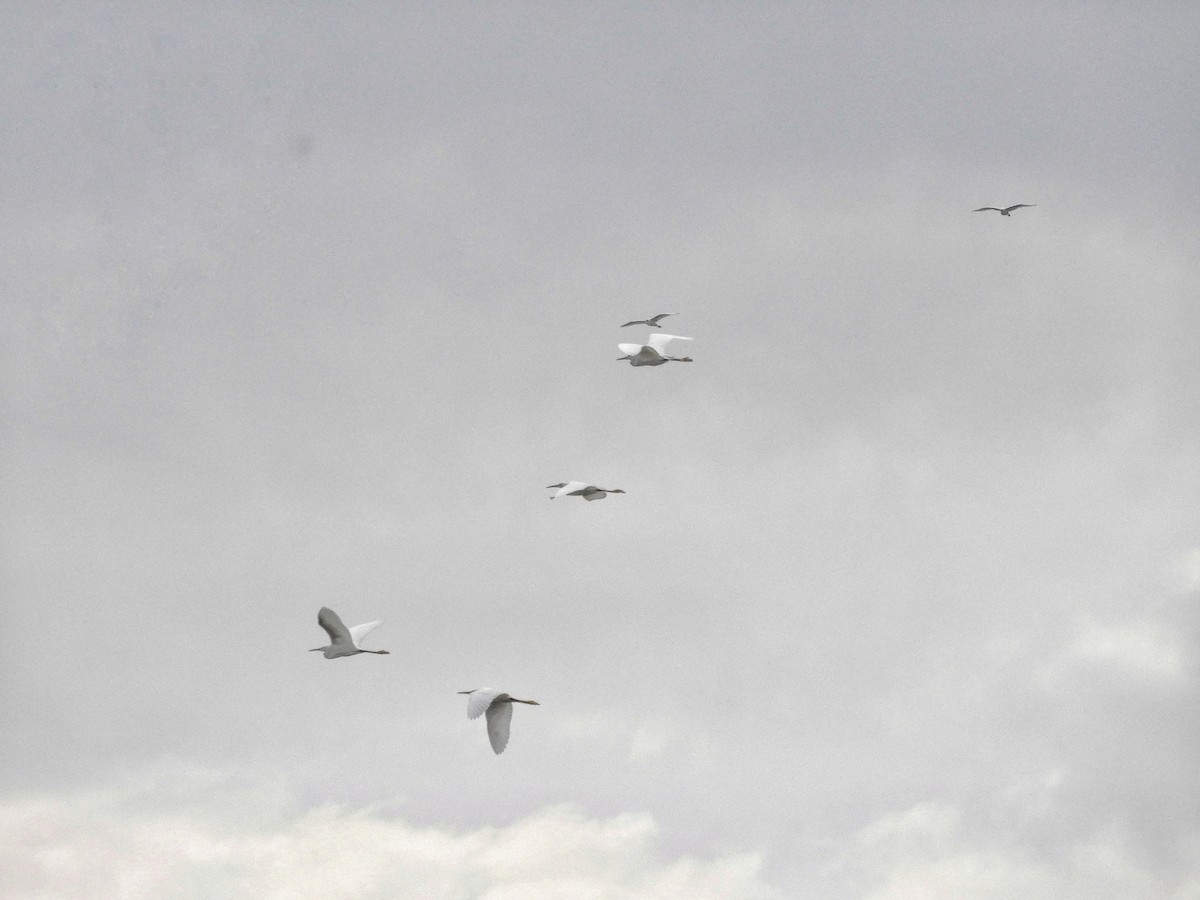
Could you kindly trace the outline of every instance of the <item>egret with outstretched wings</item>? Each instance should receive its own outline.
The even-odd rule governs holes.
[[[318,616],[318,623],[329,635],[332,644],[324,647],[312,648],[310,652],[322,651],[325,658],[329,659],[356,655],[360,653],[369,653],[386,655],[390,652],[386,650],[368,650],[361,647],[362,640],[384,620],[378,620],[347,628],[336,613],[326,607],[321,607]]]
[[[557,493],[548,499],[554,499],[565,496],[580,496],[589,501],[605,499],[607,493],[626,493],[621,489],[605,489],[586,483],[577,481],[549,485],[548,488],[558,488]]]
[[[515,698],[506,693],[488,688],[457,692],[468,696],[467,716],[472,720],[485,713],[489,740],[495,754],[501,754],[508,744],[513,702],[530,705],[541,705],[536,701]]]
[[[631,365],[635,367],[644,366],[658,366],[670,361],[692,362],[691,357],[675,357],[665,355],[665,349],[668,343],[674,340],[683,340],[690,341],[694,338],[661,333],[649,335],[646,344],[618,343],[618,349],[626,354],[617,361],[629,360]]]

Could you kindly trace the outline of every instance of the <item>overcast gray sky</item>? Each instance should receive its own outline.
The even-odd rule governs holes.
[[[140,4],[12,3],[0,10],[0,335],[3,369],[0,511],[6,639],[0,662],[0,892],[19,897],[810,898],[1190,898],[1200,895],[1200,253],[1199,9],[1186,3],[438,4]],[[695,363],[633,369],[614,345],[646,336],[619,323],[666,311]],[[458,691],[487,685],[542,703],[516,709],[509,750],[496,758]],[[385,618],[369,643],[392,654],[324,661],[315,613],[327,604],[352,623]],[[547,501],[546,485],[576,478],[627,491],[603,502]],[[974,207],[1037,203],[1006,218]]]

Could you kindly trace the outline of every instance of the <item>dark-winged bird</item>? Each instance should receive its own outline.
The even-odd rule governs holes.
[[[648,319],[642,320],[636,320],[624,323],[621,327],[626,327],[634,325],[644,325],[661,328],[661,325],[658,324],[661,319],[675,314],[658,314]]]
[[[1010,216],[1012,211],[1016,209],[1035,206],[1038,204],[1017,204],[1003,209],[994,207],[983,207],[972,211],[984,211],[993,210],[998,212],[1004,216]]]

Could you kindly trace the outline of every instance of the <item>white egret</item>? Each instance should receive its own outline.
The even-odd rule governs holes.
[[[1017,204],[1003,209],[994,207],[985,207],[973,210],[974,211],[997,211],[1003,216],[1011,216],[1011,212],[1016,209],[1036,206],[1038,204]]]
[[[624,323],[621,327],[628,327],[634,325],[646,325],[652,327],[661,328],[661,325],[658,324],[660,320],[666,317],[678,314],[658,314],[648,319],[640,320],[636,320]]]
[[[679,357],[665,356],[664,351],[667,344],[673,340],[683,340],[690,341],[694,338],[660,333],[650,335],[644,345],[628,343],[621,343],[617,345],[620,351],[626,354],[617,361],[629,360],[632,367],[661,365],[669,361],[692,362],[691,357]]]
[[[318,616],[318,623],[328,634],[333,643],[324,647],[312,648],[309,652],[322,651],[325,658],[329,659],[355,655],[361,653],[370,653],[388,656],[389,650],[364,650],[360,645],[363,639],[378,626],[382,623],[382,619],[358,625],[348,629],[337,614],[327,607],[321,607]]]
[[[581,496],[588,501],[604,499],[608,493],[626,493],[621,489],[605,489],[586,483],[578,481],[554,484],[546,487],[559,489],[556,494],[548,499],[554,499],[564,496]]]
[[[536,701],[515,698],[506,693],[488,688],[457,692],[468,695],[468,704],[467,711],[468,719],[474,720],[486,712],[487,731],[492,748],[497,755],[503,752],[508,742],[513,703],[521,703],[531,705],[541,705]]]

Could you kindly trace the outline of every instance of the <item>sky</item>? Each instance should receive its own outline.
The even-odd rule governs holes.
[[[7,627],[0,663],[0,895],[8,897],[464,898],[1157,900],[1200,896],[1200,227],[1199,9],[1179,3],[436,4],[36,2],[0,8],[0,237],[0,584]],[[664,312],[695,362],[632,369],[616,348],[649,332],[619,324]],[[540,703],[515,709],[508,750],[497,757],[458,692],[488,685]],[[322,659],[321,605],[353,623],[384,619],[366,645],[391,654]],[[574,479],[625,490],[599,503],[551,496],[544,486]],[[1007,217],[974,208],[1036,203]]]

